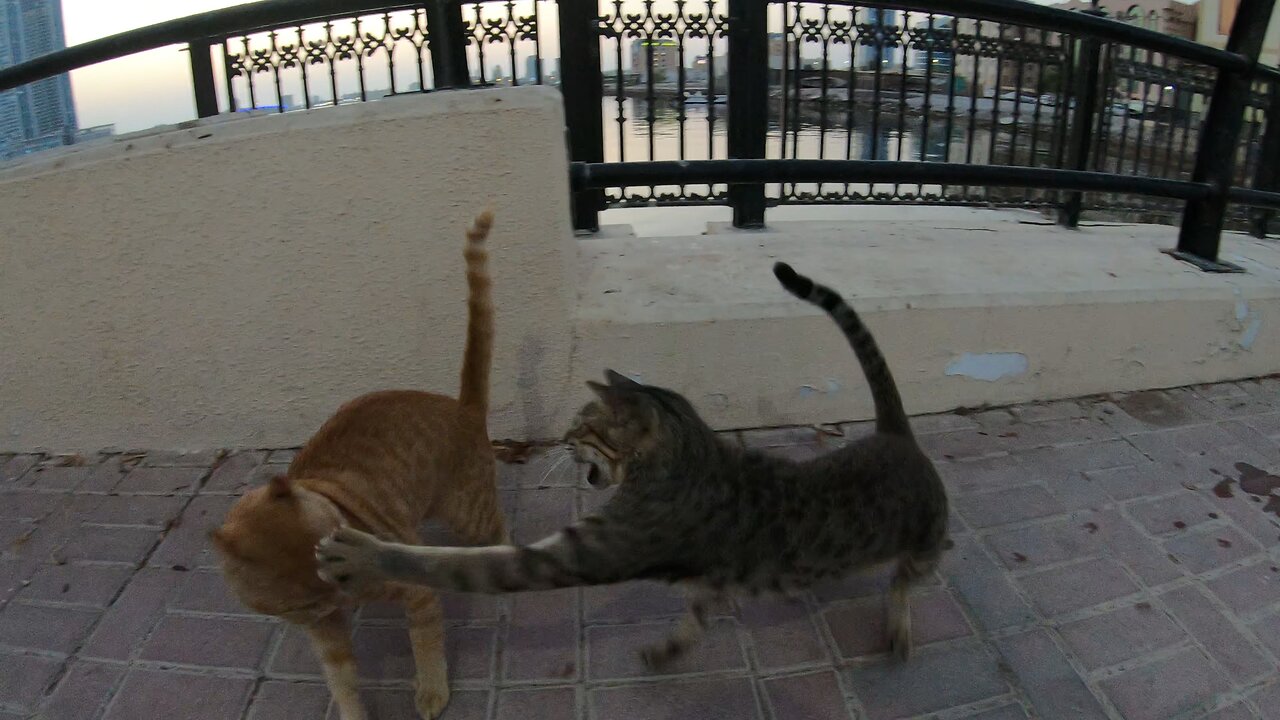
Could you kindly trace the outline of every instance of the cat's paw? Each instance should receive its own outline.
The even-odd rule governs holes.
[[[418,711],[424,720],[435,720],[444,710],[450,699],[450,690],[446,682],[442,678],[439,683],[429,687],[420,686],[415,693],[415,704]]]
[[[888,640],[890,657],[899,662],[904,662],[909,659],[911,652],[911,627],[909,622],[903,623],[891,623]]]
[[[364,594],[381,586],[387,579],[378,558],[385,544],[371,535],[343,526],[317,543],[315,556],[318,566],[318,574],[322,580],[336,585],[348,594],[356,595]]]

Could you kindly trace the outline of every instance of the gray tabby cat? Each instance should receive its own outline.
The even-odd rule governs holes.
[[[725,442],[702,421],[688,401],[673,391],[639,383],[607,370],[608,385],[587,382],[599,399],[584,406],[565,438],[579,461],[589,463],[588,482],[621,486],[599,513],[531,545],[460,548],[391,544],[351,529],[341,529],[317,545],[321,577],[351,591],[391,580],[455,590],[494,593],[616,583],[639,578],[686,584],[691,590],[689,611],[664,643],[641,650],[646,664],[656,668],[681,655],[705,629],[709,608],[729,591],[790,591],[890,560],[897,563],[891,586],[888,622],[890,652],[902,660],[910,653],[909,585],[934,567],[944,547],[948,516],[947,498],[938,474],[916,443],[895,384],[877,344],[861,320],[836,292],[794,272],[787,264],[777,262],[773,271],[787,291],[825,309],[843,330],[866,375],[875,400],[875,433],[823,456],[799,464]]]

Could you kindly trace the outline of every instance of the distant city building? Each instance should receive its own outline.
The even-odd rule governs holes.
[[[1240,0],[1201,0],[1193,9],[1199,15],[1194,40],[1220,49],[1224,47]],[[1272,13],[1265,36],[1260,61],[1265,64],[1273,66],[1280,65],[1280,10]]]
[[[678,45],[675,40],[666,38],[634,40],[631,45],[631,72],[637,74],[641,82],[648,82],[651,71],[655,83],[676,82],[678,77],[680,57]],[[650,63],[650,53],[652,58]]]
[[[1197,8],[1195,4],[1180,2],[1176,0],[1101,0],[1097,7],[1110,17],[1134,25],[1177,37],[1194,40],[1197,32]],[[1087,0],[1068,0],[1050,7],[1061,9],[1081,11],[1090,9],[1093,5]]]
[[[953,17],[941,17],[935,18],[931,29],[926,22],[918,26],[921,32],[933,42],[935,49],[914,50],[912,63],[915,68],[922,72],[931,67],[930,73],[936,76],[940,73],[945,74],[949,73],[954,63],[954,54],[950,48],[954,36]]]
[[[532,84],[537,83],[539,79],[538,68],[538,58],[534,55],[530,55],[525,62],[526,66],[525,79],[528,83]]]
[[[63,75],[44,79],[0,94],[0,159],[7,158],[75,142],[77,123],[68,75]],[[60,0],[0,0],[0,69],[66,48]]]

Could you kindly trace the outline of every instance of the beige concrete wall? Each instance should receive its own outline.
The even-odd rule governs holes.
[[[547,436],[565,427],[572,293],[564,257],[572,252],[561,103],[553,89],[526,89],[434,94],[276,117],[213,121],[46,156],[0,169],[0,450],[284,446],[300,444],[341,402],[370,389],[411,386],[456,395],[465,321],[463,230],[487,202],[499,211],[490,245],[498,319],[491,432],[495,436]]]

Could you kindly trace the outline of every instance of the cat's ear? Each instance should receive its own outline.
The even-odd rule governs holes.
[[[611,387],[620,388],[631,388],[631,389],[643,387],[642,384],[611,369],[605,369],[605,376]]]
[[[291,497],[293,493],[293,490],[289,480],[286,475],[281,474],[271,478],[268,485],[270,497],[279,499]]]
[[[594,381],[589,380],[585,382],[587,386],[600,400],[607,402],[611,400],[614,396],[612,389],[608,386]]]

